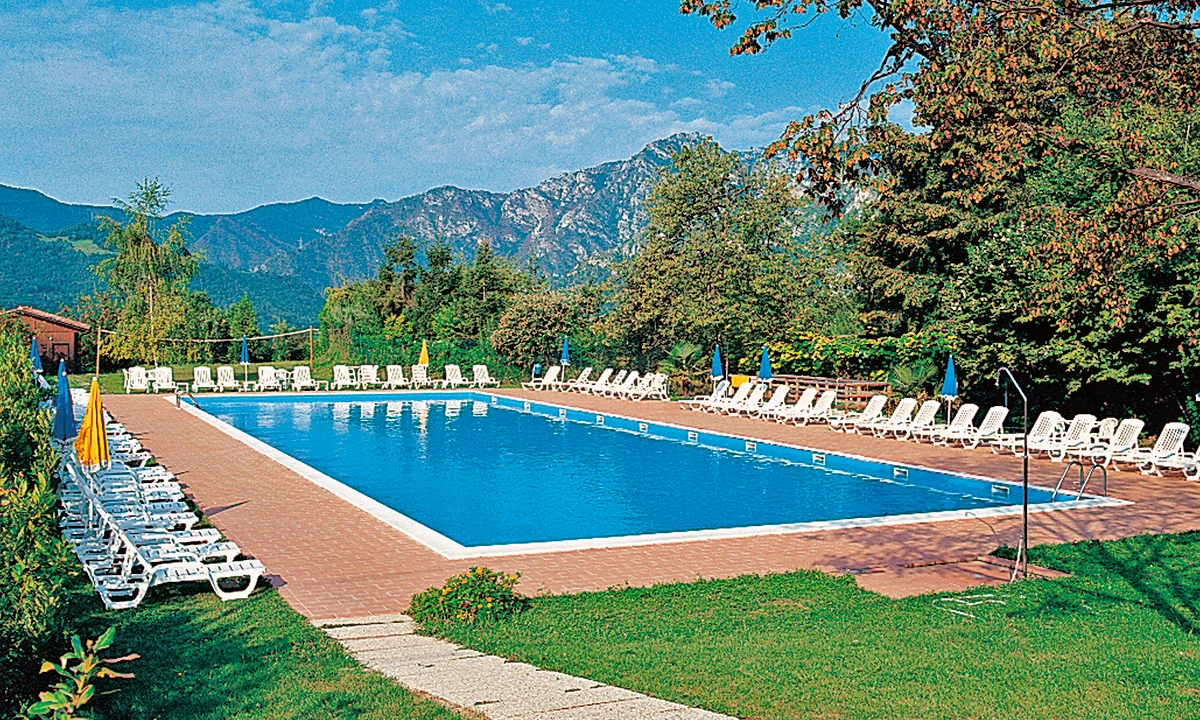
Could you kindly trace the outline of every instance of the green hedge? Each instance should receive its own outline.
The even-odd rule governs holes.
[[[469,378],[471,365],[486,364],[492,376],[504,383],[513,383],[524,379],[521,371],[509,365],[495,353],[490,344],[474,341],[434,341],[427,343],[432,374],[439,375],[442,365],[457,364],[464,370],[464,377]],[[351,361],[385,366],[391,364],[410,366],[418,362],[422,343],[420,340],[390,338],[377,335],[356,335],[350,340]]]
[[[945,363],[948,355],[959,350],[959,340],[951,334],[928,330],[891,337],[872,338],[805,335],[793,341],[769,343],[774,371],[780,373],[829,377],[886,380],[889,372],[895,367],[928,363],[939,366]],[[743,367],[757,367],[757,357],[750,362],[744,361]]]

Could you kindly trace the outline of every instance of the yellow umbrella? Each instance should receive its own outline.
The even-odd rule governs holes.
[[[427,366],[429,363],[429,358],[427,344],[425,340],[422,341],[422,346],[418,364]]]
[[[92,381],[87,409],[75,442],[75,447],[79,461],[83,466],[94,467],[111,462],[111,455],[107,437],[98,379],[94,377]]]

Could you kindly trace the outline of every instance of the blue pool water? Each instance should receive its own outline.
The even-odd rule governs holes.
[[[599,427],[597,415],[535,404],[526,409],[520,400],[464,392],[447,404],[445,395],[357,394],[341,396],[304,396],[207,398],[200,403],[203,410],[377,501],[467,547],[769,525],[997,507],[1021,502],[1019,488],[960,476],[764,444],[747,448],[744,440],[606,416]],[[1049,502],[1048,491],[1031,490],[1031,502]]]

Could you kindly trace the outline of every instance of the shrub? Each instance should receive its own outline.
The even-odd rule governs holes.
[[[954,336],[929,330],[890,337],[872,338],[805,335],[791,342],[770,343],[772,362],[777,373],[880,380],[886,380],[890,372],[898,366],[919,366],[928,365],[936,368],[944,366],[948,355],[958,349],[959,341]],[[744,362],[743,366],[757,367],[757,356]]]
[[[506,618],[521,611],[526,607],[528,600],[514,590],[520,575],[499,573],[484,567],[472,567],[469,571],[449,578],[442,588],[432,587],[414,596],[411,601],[409,613],[417,622],[427,626],[445,623],[456,624],[473,624],[479,621],[489,621]]]
[[[55,472],[58,460],[50,444],[50,414],[38,406],[44,395],[36,387],[28,352],[28,335],[22,323],[0,318],[0,668],[0,713],[31,692],[37,656],[58,629],[71,554],[58,531],[55,515]]]
[[[49,691],[40,693],[39,700],[31,705],[26,711],[28,718],[45,718],[49,720],[74,720],[81,717],[78,713],[79,709],[91,701],[96,693],[95,680],[106,678],[133,678],[132,674],[118,673],[109,666],[133,660],[139,657],[135,654],[120,658],[101,658],[100,653],[110,647],[115,636],[115,628],[111,627],[98,638],[82,642],[77,634],[71,638],[72,650],[60,657],[59,662],[46,661],[42,664],[41,673],[56,672],[62,677]]]

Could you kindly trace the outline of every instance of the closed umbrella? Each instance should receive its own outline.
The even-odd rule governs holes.
[[[947,399],[947,423],[950,423],[950,410],[953,400],[957,398],[958,394],[958,386],[953,356],[951,355],[948,360],[944,381],[941,389],[940,396]]]
[[[711,367],[711,377],[715,380],[723,378],[724,374],[719,345],[715,347]]]
[[[75,435],[76,431],[73,415],[73,405],[71,399],[69,385],[64,361],[60,361],[58,376],[58,392],[55,402],[55,413],[53,429],[53,437],[65,441]]]
[[[948,360],[945,377],[940,394],[943,398],[954,399],[958,397],[958,386],[953,356],[951,355]]]
[[[79,461],[85,467],[94,468],[111,462],[111,455],[107,439],[105,423],[98,379],[94,377],[91,385],[87,409],[77,437],[74,444]]]
[[[31,343],[31,361],[35,372],[40,374],[44,371],[41,359],[37,338],[33,336]]]
[[[244,372],[244,383],[248,382],[248,367],[250,360],[248,349],[248,345],[246,337],[243,337],[242,340],[240,362],[243,366]]]
[[[760,380],[770,380],[772,377],[772,372],[769,355],[769,348],[765,345],[763,345],[758,376]]]
[[[429,355],[426,341],[423,340],[420,354],[418,363],[419,365],[428,366],[429,364]]]
[[[564,336],[562,351],[560,361],[561,361],[561,365],[565,367],[570,365],[569,342],[568,337]]]

